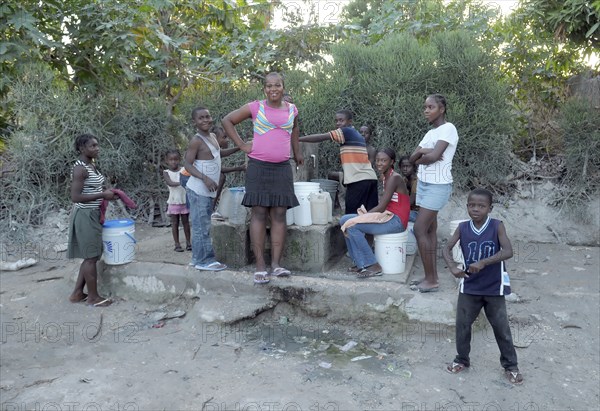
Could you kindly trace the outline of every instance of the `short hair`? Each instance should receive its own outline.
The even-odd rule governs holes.
[[[177,155],[180,159],[181,157],[181,152],[177,149],[174,148],[172,149],[167,150],[165,154],[165,158],[173,154]]]
[[[267,86],[266,85],[267,79],[268,77],[277,76],[279,77],[281,81],[283,86],[285,87],[285,82],[284,78],[282,74],[278,72],[271,72],[264,76],[263,81],[263,87]]]
[[[195,119],[197,112],[204,110],[209,110],[206,108],[201,106],[197,106],[199,107],[196,107],[192,110],[191,115],[192,120]]]
[[[353,120],[353,115],[351,111],[346,109],[337,110],[335,114],[340,114],[344,115],[347,120]]]
[[[469,193],[468,197],[470,197],[473,195],[479,195],[487,197],[490,205],[493,203],[493,197],[492,193],[488,190],[483,188],[477,188],[473,190]]]
[[[396,158],[396,152],[392,148],[386,147],[387,148],[380,149],[377,151],[385,154],[393,161],[391,162],[395,162]]]
[[[85,133],[77,136],[74,142],[74,147],[76,152],[79,153],[80,151],[80,147],[85,146],[90,140],[95,139],[97,140],[97,138],[94,134]]]
[[[433,93],[435,94],[430,94],[427,98],[431,97],[432,98],[435,100],[438,105],[442,105],[444,108],[444,114],[447,114],[447,107],[446,98],[442,95],[438,93]]]
[[[404,160],[405,162],[405,160],[410,162],[410,156],[408,155],[404,155],[402,156],[398,159],[398,163],[401,164]],[[413,164],[414,167],[414,164],[412,162],[410,163]]]

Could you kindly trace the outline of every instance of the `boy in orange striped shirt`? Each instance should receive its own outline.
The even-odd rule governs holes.
[[[340,110],[335,113],[336,130],[322,134],[314,134],[300,137],[300,142],[317,143],[331,139],[340,145],[340,157],[344,178],[343,182],[346,187],[345,214],[357,213],[358,208],[364,206],[368,210],[378,205],[377,184],[377,177],[368,156],[367,145],[364,138],[352,125],[353,114],[348,110]]]

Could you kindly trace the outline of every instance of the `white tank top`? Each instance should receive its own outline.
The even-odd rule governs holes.
[[[221,172],[221,165],[220,148],[214,134],[210,132],[210,139],[197,133],[196,137],[201,138],[209,148],[214,159],[206,160],[195,160],[193,166],[204,175],[218,184]],[[193,176],[191,176],[187,183],[187,187],[199,195],[215,198],[216,196],[216,191],[210,192],[203,181]]]
[[[181,186],[177,186],[175,187],[169,186],[169,197],[166,204],[186,204],[186,194],[185,189]],[[182,168],[178,171],[172,171],[168,169],[165,170],[168,174],[171,181],[176,182],[180,182],[180,175]]]

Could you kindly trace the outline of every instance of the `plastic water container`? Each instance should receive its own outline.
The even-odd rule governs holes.
[[[107,220],[103,225],[102,235],[103,247],[103,258],[105,263],[109,265],[119,265],[128,263],[134,260],[136,243],[135,236],[135,225],[133,220],[129,219],[121,219],[119,220]]]
[[[329,209],[327,201],[328,193],[311,193],[309,196],[311,214],[311,218],[312,224],[322,225],[328,223],[328,213]]]
[[[408,222],[407,232],[406,253],[408,255],[412,255],[416,254],[418,250],[418,246],[416,238],[414,234],[414,222]]]
[[[231,209],[231,196],[232,196],[230,188],[224,189],[220,198],[219,203],[217,210],[219,214],[225,218],[229,218],[230,213]]]
[[[294,223],[294,208],[288,208],[286,212],[286,224],[289,225],[293,225]]]
[[[294,224],[301,226],[308,226],[312,224],[309,195],[312,193],[320,193],[320,187],[319,183],[311,182],[294,182],[294,192],[300,204],[300,205],[294,208],[293,214]]]
[[[298,201],[301,204],[293,209],[294,217],[294,223],[299,226],[309,226],[312,224],[311,213],[311,208],[310,201],[308,197],[310,195],[300,195],[296,194]]]
[[[245,193],[245,187],[237,187],[235,188],[230,188],[231,196],[230,208],[229,219],[230,223],[236,225],[242,225],[246,223],[247,211],[246,207],[242,203]]]
[[[304,195],[308,196],[311,193],[316,193],[320,192],[320,184],[316,182],[294,182],[294,192],[297,196],[300,195]]]
[[[452,250],[452,255],[453,259],[456,263],[460,263],[464,265],[464,259],[461,247],[460,240],[455,245]],[[453,235],[456,230],[461,222],[470,221],[468,220],[451,220],[449,227],[450,227],[449,238]]]
[[[311,182],[315,182],[319,183],[320,187],[324,192],[328,192],[331,196],[332,202],[335,201],[336,196],[339,184],[337,181],[326,179],[312,179]]]
[[[391,234],[379,235],[374,235],[375,253],[375,258],[382,268],[383,274],[398,274],[403,273],[405,269],[406,255],[405,249],[409,232],[405,231],[404,232]]]
[[[332,196],[326,196],[327,204],[327,222],[329,223],[333,222],[333,201],[331,197]]]

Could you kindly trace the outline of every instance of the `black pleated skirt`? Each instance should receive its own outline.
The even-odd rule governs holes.
[[[277,163],[266,162],[250,158],[248,162],[246,173],[245,195],[241,203],[247,207],[257,206],[270,207],[283,207],[290,208],[300,205],[294,193],[293,179],[293,175],[290,162],[288,161]]]

